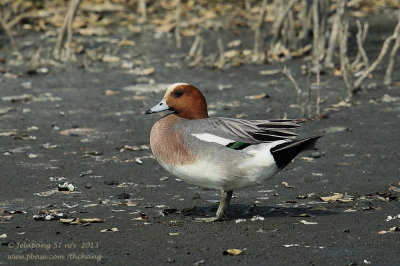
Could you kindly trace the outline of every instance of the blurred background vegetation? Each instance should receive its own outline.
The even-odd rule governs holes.
[[[185,50],[186,56],[183,61],[189,67],[213,67],[221,69],[247,64],[261,64],[286,61],[295,58],[301,58],[308,62],[306,71],[316,76],[318,89],[320,82],[320,73],[326,73],[342,77],[347,89],[347,100],[351,101],[354,91],[362,87],[362,82],[372,74],[385,58],[388,62],[382,83],[388,85],[393,83],[392,79],[400,42],[400,0],[244,0],[240,1],[226,0],[94,0],[0,0],[0,11],[1,32],[0,39],[0,63],[11,65],[20,65],[28,63],[35,65],[72,61],[83,54],[92,60],[100,58],[105,62],[114,63],[120,59],[109,55],[95,56],[82,40],[72,37],[76,35],[100,38],[116,34],[115,29],[122,27],[136,36],[151,33],[155,39],[167,34],[172,38],[177,49]],[[367,53],[364,43],[368,36],[368,30],[371,16],[378,16],[379,23],[387,34],[373,54]],[[51,40],[52,48],[45,49],[39,45],[35,51],[21,51],[19,43],[15,40],[16,36]],[[112,45],[125,46],[136,46],[136,38],[124,38]],[[295,89],[299,91],[298,87],[288,69],[279,70],[291,80]],[[226,33],[235,34],[235,40],[227,41],[222,36]],[[138,74],[151,74],[155,69],[147,68]],[[276,71],[264,71],[262,75],[274,75]],[[40,37],[34,33],[41,33]]]

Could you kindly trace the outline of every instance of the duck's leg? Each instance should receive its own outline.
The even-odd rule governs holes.
[[[233,191],[231,191],[221,190],[221,198],[218,209],[216,213],[216,216],[212,217],[204,218],[196,218],[195,220],[199,221],[208,222],[219,221],[223,219],[226,214],[229,207],[230,201],[232,197]]]

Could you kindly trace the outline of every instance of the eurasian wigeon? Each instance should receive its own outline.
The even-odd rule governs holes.
[[[232,195],[232,191],[237,189],[260,185],[288,165],[297,154],[306,149],[313,148],[319,136],[300,139],[295,139],[297,135],[287,129],[299,127],[298,123],[304,120],[247,120],[221,117],[209,118],[205,98],[199,90],[192,85],[184,83],[176,83],[169,86],[163,98],[158,104],[145,112],[149,114],[168,110],[173,112],[164,116],[153,125],[150,135],[150,143],[153,154],[162,167],[172,174],[190,184],[202,187],[221,190],[221,199],[215,217],[197,219],[205,221],[213,221],[220,220],[226,215]]]

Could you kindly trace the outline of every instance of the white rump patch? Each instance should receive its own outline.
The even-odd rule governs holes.
[[[217,136],[212,134],[207,133],[204,133],[200,134],[190,134],[193,136],[203,141],[216,143],[222,145],[226,146],[227,145],[230,143],[235,142],[235,141]]]

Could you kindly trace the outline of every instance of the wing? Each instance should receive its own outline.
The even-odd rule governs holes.
[[[242,149],[252,144],[265,143],[282,140],[290,140],[295,138],[297,134],[289,130],[295,128],[299,127],[298,123],[304,121],[300,120],[291,120],[287,119],[283,120],[248,120],[228,118],[223,118],[217,117],[198,120],[194,124],[193,121],[186,121],[191,124],[187,127],[188,131],[187,133],[204,141],[218,143],[233,149]]]

